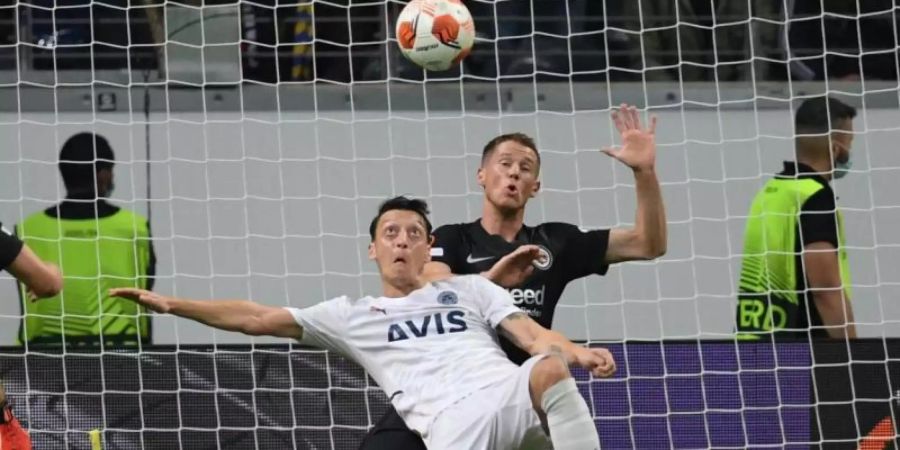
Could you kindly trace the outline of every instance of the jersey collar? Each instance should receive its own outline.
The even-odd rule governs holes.
[[[776,175],[777,178],[799,178],[797,179],[805,178],[814,179],[825,186],[829,186],[828,180],[821,175],[821,174],[811,167],[803,163],[791,161],[784,161],[783,171]]]
[[[495,253],[506,253],[517,248],[523,244],[527,244],[529,240],[528,235],[527,226],[523,224],[517,233],[514,242],[506,242],[501,236],[488,233],[484,228],[479,219],[470,224],[474,236],[479,240],[485,244],[488,249]]]
[[[72,220],[95,219],[112,216],[118,212],[120,208],[102,199],[77,201],[77,200],[68,199],[57,205],[49,208],[45,210],[45,214],[51,217],[66,220]]]

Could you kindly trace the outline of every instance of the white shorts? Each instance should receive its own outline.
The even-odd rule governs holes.
[[[425,443],[429,450],[539,450],[552,448],[549,438],[543,431],[539,416],[533,409],[529,386],[530,374],[536,363],[547,355],[538,355],[530,358],[517,370],[514,377],[501,383],[491,385],[468,396],[439,413],[430,427]]]

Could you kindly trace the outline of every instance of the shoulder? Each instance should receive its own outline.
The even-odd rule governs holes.
[[[452,224],[445,224],[438,227],[434,230],[436,232],[441,231],[446,232],[455,231],[459,231],[471,224],[467,223],[454,223]]]
[[[581,231],[579,227],[573,224],[562,222],[547,222],[538,225],[534,227],[535,232],[541,232],[549,234],[568,233],[572,233]]]
[[[366,296],[368,297],[356,298],[344,295],[342,296],[336,297],[325,301],[325,303],[329,303],[331,306],[345,310],[349,310],[355,307],[366,304],[371,303],[372,297]]]
[[[110,205],[114,208],[116,208],[115,216],[125,219],[133,219],[140,223],[146,223],[148,222],[147,218],[143,215],[139,213],[123,208],[114,205]]]
[[[307,307],[297,307],[289,306],[283,308],[290,312],[296,318],[305,316],[314,313],[319,315],[327,311],[329,315],[342,315],[351,310],[357,304],[358,300],[354,300],[347,296],[341,296],[332,298]]]
[[[469,242],[467,224],[460,223],[458,224],[449,224],[441,226],[433,231],[434,241],[432,247],[432,257],[442,257],[446,258],[459,252],[465,252],[464,246],[466,242]],[[439,262],[449,262],[445,259]]]
[[[476,278],[484,278],[479,275],[454,275],[443,279],[432,282],[433,285],[440,288],[445,287],[462,288],[470,286],[474,283],[477,283]]]
[[[480,275],[454,275],[450,277],[432,282],[433,286],[439,290],[444,289],[451,289],[460,291],[477,290],[486,283],[492,283]]]
[[[591,233],[607,233],[610,231],[604,229],[592,230],[568,223],[560,222],[546,222],[535,227],[531,230],[532,240],[542,240],[560,242],[564,242],[571,237],[575,237],[585,235]]]
[[[441,238],[456,237],[461,236],[467,233],[468,227],[472,224],[466,223],[457,223],[453,224],[446,224],[439,227],[432,231],[436,237]]]
[[[120,223],[127,223],[130,227],[134,229],[137,234],[142,235],[149,235],[149,221],[144,215],[124,208],[119,208],[118,209],[113,215],[109,216]]]
[[[832,211],[836,209],[835,193],[830,186],[826,184],[806,199],[802,206],[802,211]]]
[[[47,219],[55,219],[58,205],[54,205],[44,210],[38,211],[30,214],[24,217],[22,223],[28,222],[32,222],[36,220]]]

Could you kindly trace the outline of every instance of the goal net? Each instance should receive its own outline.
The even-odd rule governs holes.
[[[459,69],[425,74],[401,57],[392,32],[403,2],[382,0],[301,2],[25,0],[0,2],[0,222],[9,229],[67,196],[56,164],[66,139],[85,130],[106,137],[115,154],[113,204],[148,218],[155,256],[154,291],[190,298],[249,298],[268,305],[305,307],[339,295],[360,296],[381,291],[377,269],[367,259],[368,223],[380,200],[404,193],[429,200],[435,225],[472,221],[480,216],[483,194],[475,179],[483,145],[497,134],[518,131],[534,136],[542,155],[542,192],[527,205],[526,224],[563,221],[589,229],[628,227],[635,221],[636,197],[631,170],[597,151],[619,140],[608,114],[623,101],[659,117],[657,168],[668,216],[668,254],[655,261],[614,265],[606,275],[571,282],[556,310],[554,327],[574,340],[609,347],[619,362],[617,376],[603,381],[573,372],[592,412],[604,448],[896,448],[895,410],[900,399],[900,271],[900,152],[897,8],[891,1],[819,2],[672,0],[630,2],[559,0],[468,0],[478,35],[473,52]],[[17,343],[25,306],[7,275],[0,302],[0,377],[17,416],[29,429],[36,448],[133,449],[353,449],[387,407],[387,398],[359,367],[337,355],[276,340],[226,333],[167,315],[153,315],[150,344],[65,347]],[[746,219],[753,196],[793,153],[793,112],[802,100],[826,93],[857,107],[851,173],[833,185],[845,221],[858,341],[747,343],[734,338],[736,296]],[[74,319],[97,320],[104,308],[69,313]],[[103,262],[99,244],[88,256]]]

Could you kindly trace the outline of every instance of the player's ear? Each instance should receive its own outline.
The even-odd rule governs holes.
[[[368,246],[368,256],[369,260],[374,260],[376,259],[376,255],[374,242],[371,242]]]
[[[485,172],[483,167],[479,167],[477,170],[476,175],[477,184],[483,188],[485,188]]]
[[[536,196],[539,192],[541,187],[541,181],[539,180],[535,182],[533,186],[532,191],[530,194],[530,198],[532,198]]]

